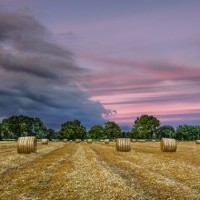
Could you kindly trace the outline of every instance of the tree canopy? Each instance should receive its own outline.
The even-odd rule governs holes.
[[[200,126],[185,125],[181,125],[177,127],[176,134],[176,138],[179,140],[193,140],[200,139]]]
[[[29,135],[37,136],[37,138],[42,138],[46,137],[47,133],[47,130],[42,121],[38,118],[34,118],[21,115],[17,116],[12,116],[8,118],[4,119],[3,119],[1,127],[1,134],[4,139],[17,139],[18,137],[25,136],[31,136]]]
[[[98,125],[94,125],[87,131],[80,121],[76,119],[69,121],[64,122],[61,126],[59,133],[52,129],[48,129],[41,120],[40,118],[36,117],[30,117],[22,115],[17,116],[13,116],[3,119],[0,125],[0,140],[5,139],[16,139],[22,136],[35,136],[39,139],[43,138],[54,139],[61,139],[66,138],[71,140],[78,139],[85,139],[89,138],[96,139],[113,139],[119,137],[128,137],[146,139],[159,139],[163,137],[174,138],[180,140],[195,140],[200,139],[200,126],[186,125],[180,125],[176,128],[169,125],[160,126],[160,121],[156,117],[149,115],[142,115],[135,120],[131,131],[122,132],[120,126],[116,123],[111,121],[105,122],[104,126]]]
[[[160,125],[160,121],[155,117],[151,115],[143,115],[139,117],[138,116],[134,123],[132,129],[132,135],[134,138],[149,139],[155,137],[156,132],[158,128]]]
[[[104,133],[106,138],[113,139],[111,138],[116,138],[121,136],[121,129],[118,124],[114,123],[116,122],[109,121],[105,123]]]
[[[61,128],[59,132],[61,137],[62,138],[66,138],[71,140],[78,139],[83,139],[87,137],[86,134],[87,133],[86,129],[82,124],[81,126],[81,122],[79,120],[75,119],[76,120],[68,121],[66,122],[61,125]]]
[[[100,125],[95,125],[93,126],[92,126],[88,132],[88,137],[94,139],[102,139],[106,138],[106,136],[104,132],[104,128]]]
[[[169,138],[175,138],[176,136],[175,130],[172,126],[166,125],[164,126],[160,126],[157,131],[156,135],[157,139],[161,139],[162,137]]]

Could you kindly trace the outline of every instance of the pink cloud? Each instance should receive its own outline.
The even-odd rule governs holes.
[[[165,122],[170,122],[170,120],[179,121],[184,118],[185,113],[191,113],[199,114],[200,102],[199,104],[200,94],[199,87],[197,86],[200,82],[200,68],[189,66],[182,66],[177,64],[144,62],[143,63],[132,60],[96,57],[92,55],[91,56],[87,55],[86,58],[92,60],[102,66],[101,71],[91,72],[89,85],[86,85],[85,91],[90,95],[91,99],[101,102],[106,109],[116,110],[118,114],[111,116],[111,120],[124,124],[130,124],[133,120],[134,117],[144,114],[150,114],[158,116]],[[180,116],[168,117],[175,114]],[[198,117],[192,117],[195,119]]]

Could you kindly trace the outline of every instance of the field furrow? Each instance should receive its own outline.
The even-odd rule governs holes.
[[[114,142],[106,144],[95,142],[91,144],[83,142],[79,143],[71,142],[66,143],[58,142],[53,142],[46,145],[39,143],[37,153],[25,154],[18,154],[16,150],[16,142],[4,142],[0,144],[0,200],[98,200],[168,200],[200,200],[200,181],[199,177],[200,171],[200,146],[190,143],[180,143],[177,152],[173,153],[160,152],[159,146],[159,142],[135,143],[131,143],[131,152],[120,152],[116,151]]]
[[[7,173],[2,174],[0,177],[1,181],[0,191],[0,199],[4,200],[11,199],[55,199],[51,197],[51,193],[53,190],[53,195],[61,199],[64,199],[59,196],[59,192],[55,193],[58,191],[62,191],[62,185],[66,183],[63,180],[63,175],[59,174],[58,178],[59,182],[56,182],[55,177],[56,176],[60,166],[67,172],[73,169],[73,165],[69,165],[72,164],[68,162],[67,158],[73,155],[76,151],[76,146],[70,144],[50,152],[50,153],[44,155],[39,158],[32,161],[28,162],[20,167]],[[67,164],[67,168],[65,168],[64,162],[68,163]],[[59,183],[59,188],[58,186],[56,183]]]
[[[69,182],[75,189],[80,196],[79,199],[99,200],[108,199],[118,199],[122,200],[131,199],[146,199],[141,191],[136,191],[136,189],[127,185],[125,180],[119,175],[111,170],[110,167],[102,163],[98,158],[95,152],[90,147],[96,144],[80,144],[78,149],[76,153],[73,157],[74,161],[74,171],[70,174],[67,175],[71,181]]]
[[[191,164],[187,164],[182,162],[171,159],[171,163],[168,159],[161,159],[160,156],[152,155],[141,153],[136,152],[133,150],[130,152],[117,152],[113,145],[108,146],[104,145],[95,145],[91,148],[96,152],[100,159],[104,161],[113,168],[113,170],[117,171],[130,180],[134,180],[138,181],[139,187],[143,187],[146,192],[151,196],[157,199],[200,199],[200,182],[198,177],[200,170],[199,166],[191,166]],[[165,154],[166,158],[169,153]],[[127,173],[130,176],[126,176]]]

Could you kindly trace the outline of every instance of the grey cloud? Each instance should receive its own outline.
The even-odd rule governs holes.
[[[27,74],[44,78],[56,79],[57,77],[55,73],[45,68],[45,65],[42,66],[42,59],[38,59],[38,57],[32,57],[28,56],[24,57],[12,55],[0,55],[0,68],[1,68],[7,71],[12,71],[22,73],[22,72]]]
[[[32,53],[34,52],[37,53],[42,53],[47,55],[63,57],[64,55],[69,60],[72,58],[73,54],[68,50],[63,48],[56,44],[51,42],[50,40],[46,40],[47,37],[50,38],[50,34],[46,28],[31,16],[18,12],[6,13],[1,11],[0,16],[0,40],[5,41],[7,40],[12,42],[13,43],[13,47],[17,49],[19,51],[24,51]]]
[[[89,100],[87,95],[78,87],[88,71],[77,66],[72,52],[52,42],[51,32],[50,34],[47,29],[31,16],[16,12],[0,12],[0,99],[0,117],[22,114],[32,116],[38,116],[44,121],[47,126],[58,129],[60,124],[67,120],[76,118],[82,121],[87,126],[97,123],[103,123],[102,114],[109,114],[109,111],[104,108],[99,102]]]

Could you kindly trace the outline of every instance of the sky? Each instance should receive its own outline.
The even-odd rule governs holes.
[[[87,0],[0,0],[0,120],[13,115],[26,115],[36,117],[40,117],[49,128],[59,129],[62,123],[69,120],[78,119],[88,128],[96,124],[103,124],[107,121],[113,121],[117,123],[125,130],[130,129],[137,117],[145,114],[152,115],[158,118],[162,125],[169,125],[176,126],[184,124],[200,125],[200,28],[199,24],[200,18],[200,1],[196,0],[167,1],[161,0],[103,0],[99,1]]]

